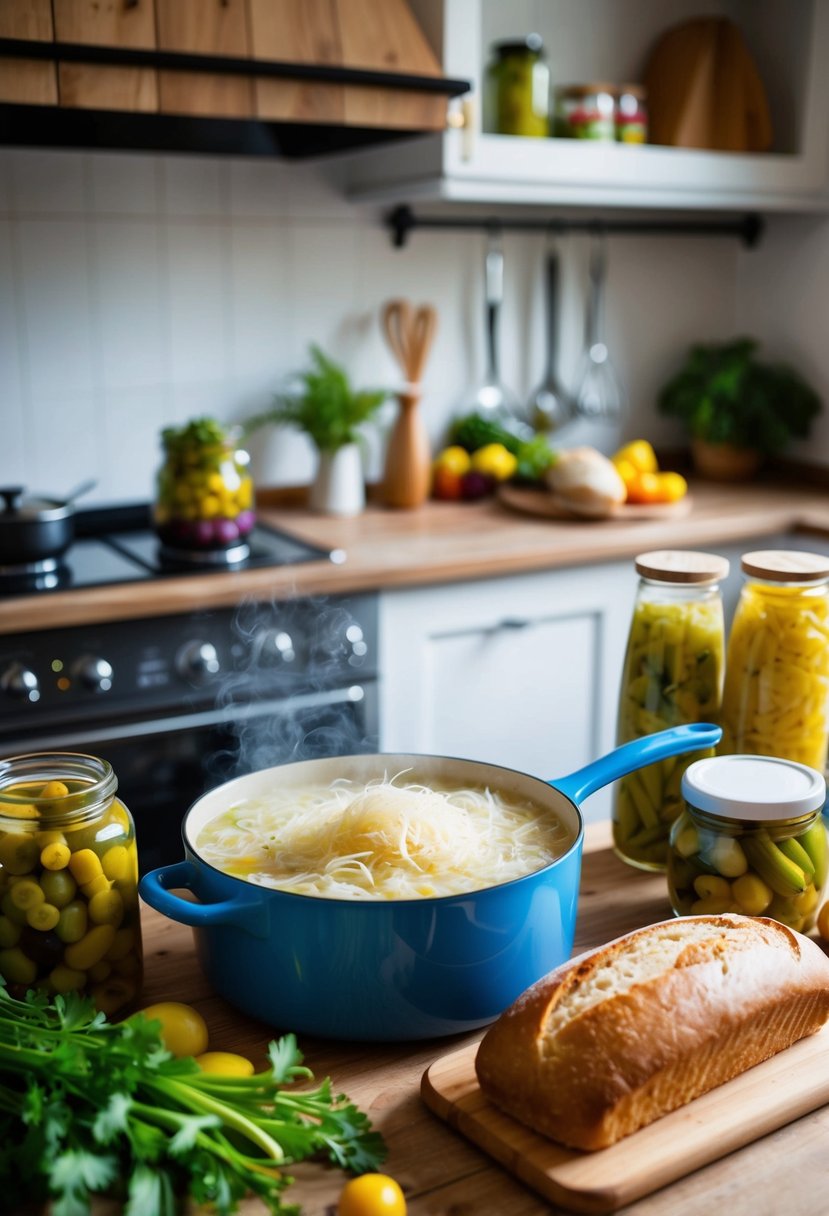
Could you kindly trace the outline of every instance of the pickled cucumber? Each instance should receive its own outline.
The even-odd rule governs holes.
[[[719,711],[723,674],[724,644],[722,606],[718,597],[705,600],[665,602],[638,601],[635,606],[623,671],[616,741],[621,743],[677,725],[712,719]],[[701,751],[684,757],[667,759],[622,778],[616,788],[613,813],[613,832],[616,851],[626,860],[647,869],[665,869],[670,828],[682,809],[681,780],[687,765],[711,752]]]
[[[28,790],[34,816],[8,815],[6,804],[0,811],[0,975],[12,986],[36,986],[50,995],[71,990],[88,991],[96,998],[99,991],[107,1013],[117,1013],[137,998],[142,972],[141,942],[137,893],[138,868],[136,847],[128,813],[117,799],[92,822],[61,822],[61,832],[45,831],[41,810],[45,805],[46,823],[60,812],[60,797],[83,791],[83,783],[53,783]],[[114,966],[119,970],[118,985],[101,985]],[[22,786],[4,790],[3,795],[27,793]]]

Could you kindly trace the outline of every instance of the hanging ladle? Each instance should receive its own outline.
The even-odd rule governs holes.
[[[560,281],[560,262],[558,250],[554,242],[548,246],[545,258],[544,276],[546,325],[546,366],[543,378],[528,400],[525,417],[528,424],[536,430],[550,433],[558,430],[573,417],[574,409],[571,396],[559,381],[557,371]]]

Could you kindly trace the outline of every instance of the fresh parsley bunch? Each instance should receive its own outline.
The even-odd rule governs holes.
[[[219,1215],[234,1212],[245,1193],[257,1194],[271,1213],[287,1216],[299,1208],[282,1203],[282,1193],[291,1181],[284,1167],[319,1153],[354,1174],[376,1169],[385,1156],[385,1146],[366,1118],[344,1095],[334,1096],[328,1078],[314,1089],[294,1089],[294,1082],[314,1080],[291,1034],[269,1045],[270,1068],[253,1076],[235,1077],[204,1073],[192,1058],[176,1059],[163,1046],[159,1023],[139,1015],[118,1024],[108,1022],[88,999],[71,992],[50,1002],[31,990],[22,1001],[12,997],[0,979],[0,1189],[5,1210],[50,1199],[52,1216],[88,1216],[93,1193],[114,1193],[124,1201],[125,1216],[176,1216],[182,1196],[212,1205]]]

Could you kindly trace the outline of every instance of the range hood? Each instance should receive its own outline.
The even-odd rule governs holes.
[[[111,0],[106,5],[85,0],[14,0],[0,6],[0,144],[11,145],[187,151],[300,158],[345,150],[445,129],[448,100],[468,90],[468,82],[447,79],[405,0]]]

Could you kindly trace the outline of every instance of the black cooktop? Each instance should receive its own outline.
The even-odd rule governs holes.
[[[165,552],[151,527],[149,506],[139,504],[77,511],[75,519],[75,542],[59,561],[46,564],[45,568],[27,569],[0,567],[0,597],[85,588],[223,570],[228,572],[326,559],[341,563],[345,557],[343,550],[328,550],[314,546],[284,531],[259,522],[247,538],[247,553],[236,561],[222,562],[220,554],[178,555]]]

